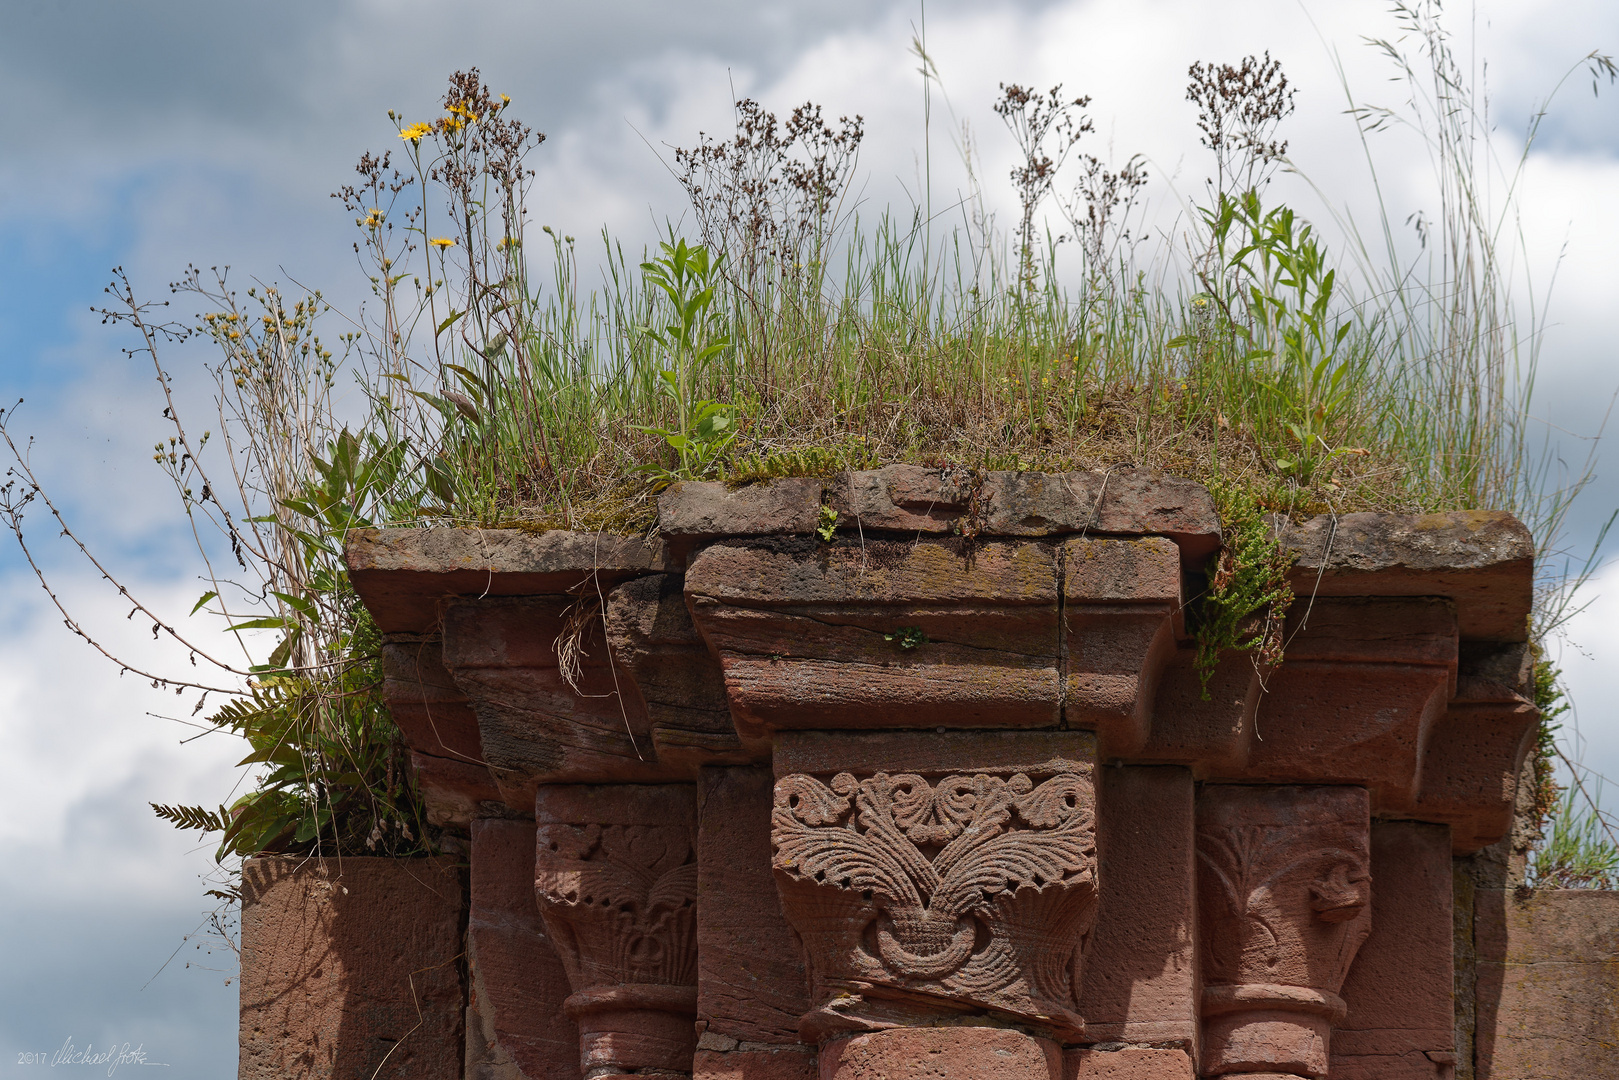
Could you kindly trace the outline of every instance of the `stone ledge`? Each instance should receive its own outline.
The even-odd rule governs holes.
[[[1299,596],[1446,596],[1456,602],[1462,639],[1483,642],[1523,642],[1532,601],[1534,542],[1524,525],[1502,511],[1459,511],[1420,515],[1357,513],[1281,525],[1279,539],[1298,556],[1291,581]],[[539,535],[516,529],[397,528],[357,530],[349,535],[345,552],[354,586],[385,633],[431,632],[443,597],[558,594],[576,589],[593,577],[604,588],[628,579],[680,567],[662,539],[556,530]],[[945,535],[960,527],[975,497],[964,474],[904,465],[822,479],[788,478],[732,489],[713,481],[674,484],[659,500],[660,532],[679,549],[723,537],[813,534],[823,498],[843,517],[839,530]],[[978,491],[978,537],[1035,539],[1077,534],[1168,537],[1178,545],[1184,569],[1198,570],[1222,542],[1218,520],[1206,489],[1187,480],[1123,468],[1106,473],[987,472]]]
[[[1315,517],[1299,525],[1285,524],[1279,529],[1279,541],[1298,556],[1290,579],[1297,596],[1444,596],[1455,600],[1462,639],[1502,642],[1526,641],[1533,596],[1534,542],[1526,527],[1508,512],[1477,510],[1416,515],[1364,513]]]
[[[642,537],[554,530],[540,535],[517,529],[427,528],[356,529],[348,535],[344,553],[354,587],[384,633],[422,633],[437,625],[439,600],[447,596],[503,596],[557,594],[576,589],[594,575],[605,590],[618,581],[665,569],[664,544]]]

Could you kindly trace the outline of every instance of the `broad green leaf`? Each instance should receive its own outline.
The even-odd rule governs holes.
[[[281,617],[277,616],[258,619],[232,625],[226,628],[229,631],[236,631],[254,629],[286,629],[286,621]]]

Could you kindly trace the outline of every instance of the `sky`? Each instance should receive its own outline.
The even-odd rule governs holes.
[[[781,114],[807,99],[866,120],[859,184],[865,208],[910,208],[931,165],[937,205],[959,194],[964,123],[993,209],[1010,219],[1012,143],[989,108],[1002,81],[1091,95],[1092,151],[1117,163],[1139,151],[1151,170],[1149,220],[1166,229],[1208,170],[1184,94],[1187,65],[1270,51],[1298,88],[1298,109],[1283,132],[1300,175],[1279,177],[1275,190],[1341,244],[1334,220],[1369,221],[1375,202],[1339,73],[1362,101],[1398,106],[1402,89],[1367,38],[1392,38],[1399,29],[1386,4],[1364,0],[1076,0],[928,3],[924,30],[939,76],[925,127],[923,84],[910,48],[924,14],[914,0],[520,3],[515,0],[284,0],[276,4],[0,0],[0,402],[13,435],[35,437],[31,459],[76,532],[122,582],[180,620],[203,588],[193,549],[149,449],[165,428],[150,362],[127,356],[128,335],[95,315],[113,267],[123,267],[140,296],[161,302],[187,265],[231,267],[234,280],[299,282],[352,309],[365,287],[350,251],[352,220],[332,198],[362,151],[398,143],[386,113],[430,117],[451,71],[475,66],[547,140],[534,154],[533,220],[590,242],[604,227],[633,251],[682,213],[682,196],[667,167],[674,147],[730,130],[732,100],[749,95]],[[12,541],[0,554],[0,866],[0,1076],[38,1073],[23,1056],[74,1046],[139,1046],[172,1077],[221,1077],[235,1073],[235,956],[210,924],[211,846],[156,819],[148,802],[229,802],[242,746],[185,725],[192,703],[125,678],[67,631]],[[1489,93],[1500,153],[1510,169],[1527,123],[1570,69],[1521,171],[1522,296],[1546,297],[1533,433],[1576,473],[1594,444],[1595,477],[1570,515],[1566,549],[1583,554],[1619,500],[1619,451],[1591,442],[1619,385],[1610,321],[1619,280],[1619,86],[1595,94],[1578,61],[1593,50],[1619,52],[1619,7],[1601,0],[1519,0],[1450,9],[1446,21]],[[1619,564],[1600,567],[1558,648],[1577,708],[1569,741],[1596,770],[1619,778]],[[141,657],[169,663],[102,580],[36,511],[27,520],[38,560],[67,606],[102,636]],[[1394,225],[1433,202],[1430,164],[1419,140],[1397,129],[1373,144]],[[204,404],[199,352],[179,347],[163,355],[188,404]]]

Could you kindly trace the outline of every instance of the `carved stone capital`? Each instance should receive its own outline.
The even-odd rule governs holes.
[[[537,838],[535,888],[542,915],[573,989],[563,1008],[580,1026],[581,1067],[587,1078],[639,1070],[690,1072],[694,1055],[697,969],[696,929],[695,788],[689,785],[541,786],[536,801]]]
[[[1083,1029],[1075,1007],[1079,963],[1095,912],[1094,736],[1084,733],[1002,735],[844,737],[837,748],[849,766],[828,776],[794,770],[778,776],[772,815],[773,867],[787,917],[803,943],[814,998],[822,1002],[800,1025],[805,1037],[816,1041],[840,1033],[922,1023],[944,1016],[986,1012],[1073,1037]],[[794,756],[778,752],[778,774]]]
[[[1199,798],[1197,835],[1199,900],[1203,965],[1204,1075],[1262,1072],[1311,1077],[1326,1076],[1332,1026],[1344,1017],[1344,1004],[1337,994],[1359,947],[1370,931],[1371,897],[1368,792],[1358,787],[1209,785]]]

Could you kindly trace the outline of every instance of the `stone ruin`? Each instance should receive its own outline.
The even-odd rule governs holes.
[[[1322,1078],[1361,1080],[1619,1075],[1619,906],[1574,899],[1526,916],[1515,812],[1538,717],[1526,695],[1534,546],[1522,524],[1500,512],[1329,516],[1279,528],[1296,560],[1283,663],[1267,671],[1246,654],[1226,654],[1203,688],[1185,610],[1222,538],[1212,500],[1199,485],[1147,472],[977,474],[894,466],[827,479],[785,479],[739,488],[685,482],[660,497],[657,537],[511,530],[405,529],[355,533],[347,550],[354,586],[386,635],[387,701],[409,743],[421,793],[450,853],[430,860],[251,860],[244,871],[242,1076],[769,1080]],[[1574,953],[1594,933],[1599,960],[1537,995],[1508,957],[1514,947]]]

